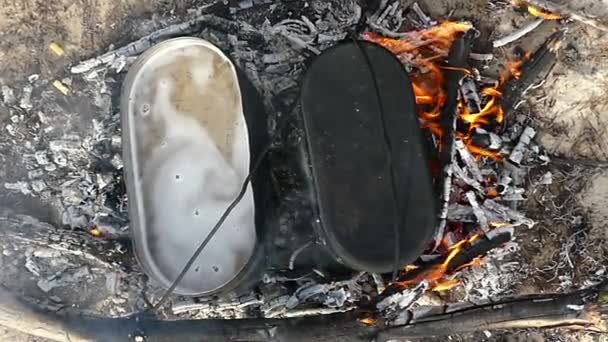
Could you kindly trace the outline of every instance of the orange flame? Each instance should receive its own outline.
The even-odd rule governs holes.
[[[477,267],[481,266],[482,258],[483,257],[479,256],[477,257],[476,257],[470,262],[462,265],[457,268],[454,272],[457,272],[463,269],[470,267]]]
[[[523,0],[512,0],[511,2],[513,6],[520,8],[526,7],[528,13],[534,16],[542,18],[548,20],[557,20],[562,18],[562,16],[558,14],[550,12],[540,8],[534,6]]]
[[[359,319],[359,322],[367,326],[373,326],[377,324],[378,322],[379,321],[375,318],[371,317],[364,317],[366,318]]]
[[[547,20],[557,20],[562,18],[559,14],[551,13],[546,11],[542,9],[537,8],[531,5],[528,5],[527,9],[530,14],[534,16],[543,18]]]
[[[91,228],[90,231],[89,231],[92,236],[97,237],[101,237],[102,235],[102,233],[100,229],[97,228],[99,227],[94,226],[96,227]]]
[[[374,33],[366,33],[363,38],[383,46],[393,53],[405,64],[410,64],[418,67],[415,72],[410,73],[417,103],[420,107],[420,117],[424,119],[423,126],[432,130],[435,134],[440,135],[440,129],[437,124],[441,110],[446,100],[446,95],[443,88],[444,80],[444,73],[436,60],[447,57],[450,48],[457,37],[472,28],[471,23],[445,21],[436,26],[422,30],[407,33],[403,39],[395,39],[384,37]]]
[[[462,250],[466,245],[471,245],[480,238],[480,234],[476,234],[467,239],[465,239],[460,241],[449,248],[447,256],[441,264],[436,266],[425,272],[420,273],[410,280],[396,282],[397,285],[404,286],[409,286],[417,284],[424,280],[427,280],[432,283],[440,281],[447,274],[450,263]]]
[[[499,194],[497,189],[492,187],[487,189],[486,192],[487,197],[492,198],[494,198],[498,196]]]
[[[460,281],[456,279],[447,279],[449,280],[445,280],[437,282],[431,289],[431,291],[440,292],[449,290],[456,286],[460,283]]]
[[[405,267],[405,271],[408,272],[419,268],[418,266],[414,265],[406,265]]]
[[[374,33],[364,33],[364,39],[380,44],[396,55],[404,64],[414,66],[414,70],[409,74],[413,87],[422,127],[430,130],[440,141],[443,133],[440,121],[441,111],[445,104],[447,97],[444,87],[445,83],[445,70],[458,70],[468,75],[472,73],[469,69],[451,67],[441,65],[442,60],[446,58],[453,43],[460,35],[472,28],[471,23],[445,21],[436,26],[419,31],[407,32],[402,39],[387,38]],[[471,112],[462,98],[458,106],[459,118],[468,124],[468,132],[457,132],[458,136],[463,140],[473,154],[479,157],[487,157],[499,160],[503,157],[497,152],[489,151],[472,144],[472,138],[475,128],[495,124],[500,124],[504,119],[504,113],[499,100],[502,95],[500,88],[511,78],[518,78],[521,74],[521,70],[524,60],[509,62],[505,71],[501,73],[500,81],[497,86],[484,88],[480,92],[484,99],[483,108],[478,112]]]

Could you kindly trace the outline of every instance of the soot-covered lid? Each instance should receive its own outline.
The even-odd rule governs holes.
[[[317,211],[320,221],[318,231],[328,248],[339,261],[355,269],[381,273],[388,272],[394,268],[396,254],[400,265],[412,262],[421,254],[428,243],[436,226],[436,205],[428,158],[425,152],[423,136],[417,116],[412,86],[404,68],[394,55],[380,46],[365,42],[350,42],[331,48],[313,61],[303,83],[301,95],[302,113],[308,144],[308,151]],[[391,180],[391,158],[394,166],[396,199]],[[394,202],[397,206],[398,232],[395,231]],[[374,78],[377,82],[379,93],[378,99]],[[398,247],[394,244],[398,236]]]

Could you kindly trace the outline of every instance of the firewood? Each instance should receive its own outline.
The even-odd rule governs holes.
[[[400,326],[383,326],[381,321],[371,326],[360,323],[361,312],[352,312],[313,317],[282,319],[203,320],[163,321],[143,315],[125,318],[63,317],[55,313],[36,312],[18,301],[6,289],[0,289],[0,325],[56,341],[130,341],[134,340],[157,341],[219,341],[236,340],[259,341],[369,341],[373,339],[380,341],[417,337],[439,336],[487,330],[525,328],[568,328],[600,332],[608,332],[606,324],[602,317],[607,313],[606,300],[608,293],[608,282],[594,287],[566,294],[551,294],[524,296],[476,305],[458,304],[429,308],[421,308],[411,315],[412,319]]]

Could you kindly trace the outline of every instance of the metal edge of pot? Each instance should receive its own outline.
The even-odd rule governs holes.
[[[218,47],[203,39],[192,37],[178,37],[161,42],[144,52],[131,67],[122,84],[120,105],[123,147],[122,155],[124,162],[123,172],[125,179],[129,203],[130,232],[134,247],[135,257],[146,273],[164,287],[168,288],[172,282],[165,277],[153,260],[147,241],[144,212],[141,201],[143,195],[140,187],[135,182],[139,166],[133,129],[132,114],[130,107],[134,86],[141,69],[146,65],[150,58],[164,51],[186,46],[201,45],[212,50],[230,63],[239,93],[239,100],[243,107],[240,82],[239,82],[235,64]],[[190,296],[206,296],[222,294],[232,291],[240,287],[242,279],[250,276],[261,258],[259,238],[256,231],[256,240],[249,259],[231,280],[215,289],[203,292],[191,292],[181,291],[179,285],[175,290],[175,294]],[[248,147],[251,141],[247,140]]]

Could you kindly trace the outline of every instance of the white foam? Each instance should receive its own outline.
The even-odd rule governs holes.
[[[152,259],[147,262],[161,274],[165,285],[174,279],[196,248],[204,239],[238,193],[249,169],[249,156],[248,135],[238,93],[237,113],[224,113],[235,118],[227,128],[222,142],[214,141],[213,136],[201,120],[210,117],[217,117],[217,113],[207,113],[203,102],[194,113],[179,111],[172,96],[178,89],[179,76],[191,75],[190,85],[203,92],[217,92],[212,56],[216,51],[200,45],[176,50],[169,54],[153,59],[139,72],[145,75],[138,84],[143,87],[135,98],[134,108],[140,108],[144,104],[150,103],[149,115],[139,116],[134,122],[137,137],[145,137],[149,151],[147,160],[139,160],[142,177],[140,181],[143,207],[143,220],[147,226],[143,233],[147,243],[136,244],[136,248],[148,248],[142,253]],[[254,205],[252,191],[249,187],[243,200],[235,209],[198,259],[182,282],[182,292],[206,292],[220,287],[235,277],[245,265],[252,254],[255,244]],[[186,73],[166,75],[149,72],[162,66],[171,67],[170,59],[177,60],[186,55],[193,62]],[[232,82],[237,82],[235,70],[231,68]],[[231,153],[223,153],[222,149],[226,149],[226,140]]]

